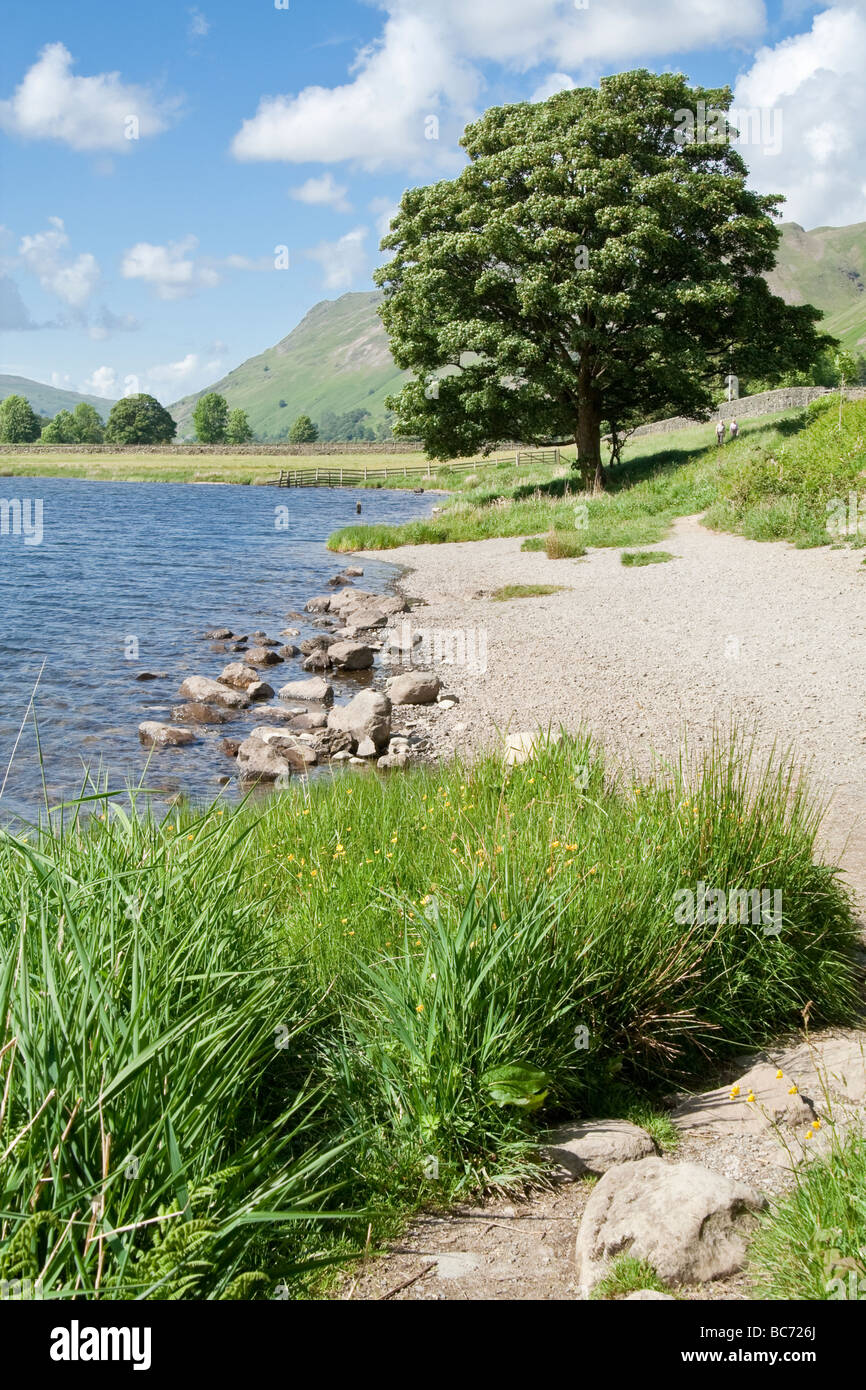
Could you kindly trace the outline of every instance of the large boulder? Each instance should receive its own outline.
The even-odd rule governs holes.
[[[742,1269],[748,1243],[767,1200],[752,1188],[692,1162],[673,1163],[654,1156],[610,1167],[593,1189],[582,1218],[575,1249],[578,1284],[590,1290],[606,1275],[611,1261],[621,1254],[647,1261],[663,1281],[670,1284],[704,1282],[730,1275]]]
[[[318,648],[303,658],[302,665],[303,669],[308,672],[325,671],[330,670],[333,664],[330,657],[328,648]]]
[[[334,695],[333,687],[321,677],[314,677],[308,680],[290,681],[279,690],[278,697],[286,701],[293,700],[309,701],[326,704],[332,704]]]
[[[555,1167],[557,1178],[573,1180],[592,1174],[599,1176],[615,1165],[649,1157],[656,1153],[654,1142],[648,1133],[640,1127],[623,1120],[600,1119],[565,1125],[551,1132],[544,1146],[544,1155]]]
[[[270,696],[274,693],[271,687],[261,680],[256,670],[243,662],[232,662],[225,667],[218,678],[220,683],[245,692],[252,698]]]
[[[302,771],[316,763],[317,757],[311,743],[306,741],[304,735],[296,735],[282,727],[270,726],[259,726],[252,731],[250,738],[276,750],[296,769]]]
[[[246,664],[251,667],[262,668],[283,663],[284,658],[271,648],[259,645],[249,648],[245,657]]]
[[[335,642],[328,648],[327,655],[332,665],[339,670],[350,671],[368,669],[373,666],[374,658],[374,650],[366,644],[350,640]]]
[[[394,705],[418,704],[434,704],[441,688],[441,683],[437,676],[431,672],[413,670],[390,678],[387,683],[388,694]]]
[[[310,613],[319,614],[328,612],[331,607],[332,599],[332,595],[320,595],[311,597],[304,605],[306,612]]]
[[[376,604],[353,607],[348,614],[343,615],[343,627],[342,631],[352,638],[356,633],[384,626],[388,620],[387,614]]]
[[[388,696],[369,688],[359,693],[345,706],[335,709],[330,713],[328,721],[329,728],[349,734],[356,745],[369,739],[377,751],[385,749],[389,741],[391,729],[391,701]]]
[[[228,708],[242,709],[249,705],[249,698],[245,693],[233,689],[217,681],[201,676],[188,676],[179,687],[179,693],[183,698],[198,702],[215,704]]]
[[[166,724],[156,721],[145,721],[138,726],[138,733],[141,743],[149,747],[162,748],[187,745],[196,741],[196,735],[190,730],[174,725]]]
[[[236,753],[238,772],[241,778],[248,781],[273,781],[291,776],[293,767],[280,751],[266,743],[251,737],[240,743]]]

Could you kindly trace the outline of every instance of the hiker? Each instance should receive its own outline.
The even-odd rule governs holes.
[[[724,441],[725,429],[724,422],[720,419],[717,423],[716,428],[717,446],[721,447]]]
[[[356,504],[356,514],[361,514],[362,509],[362,505],[359,500]]]
[[[736,419],[732,419],[730,423],[730,431],[731,439],[734,440],[738,437],[738,425]]]

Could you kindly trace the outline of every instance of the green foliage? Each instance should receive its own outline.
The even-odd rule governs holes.
[[[491,593],[491,598],[496,601],[508,601],[513,599],[546,596],[559,592],[565,591],[563,586],[544,584],[513,584],[500,587]]]
[[[763,1221],[750,1249],[750,1269],[757,1297],[773,1300],[865,1300],[866,1291],[866,1139],[856,1133],[844,1143],[834,1140],[828,1157],[810,1162],[797,1172],[795,1190],[775,1203]]]
[[[75,442],[83,444],[98,444],[104,442],[105,428],[101,418],[95,408],[87,402],[79,402],[72,412],[74,424]]]
[[[318,429],[308,415],[299,415],[291,427],[288,438],[290,442],[298,444],[313,443],[318,439]]]
[[[634,551],[632,552],[622,552],[621,557],[621,563],[625,566],[644,566],[666,562],[671,560],[675,557],[668,551]]]
[[[226,430],[226,442],[234,445],[245,444],[253,439],[253,432],[248,419],[246,411],[240,408],[236,408],[229,413]]]
[[[648,418],[676,414],[695,416],[710,409],[732,347],[742,377],[807,367],[827,340],[814,331],[818,312],[809,306],[790,307],[770,292],[762,275],[772,268],[781,233],[771,217],[782,200],[749,191],[745,164],[732,142],[688,139],[675,114],[704,100],[715,109],[729,110],[730,90],[691,88],[682,75],[635,71],[603,79],[598,88],[571,89],[544,101],[493,108],[466,130],[462,142],[470,161],[455,179],[408,190],[383,244],[394,256],[374,277],[386,292],[381,312],[396,363],[415,375],[390,404],[397,412],[397,433],[420,436],[432,457],[469,456],[505,439],[540,442],[576,436],[583,480],[603,481],[599,439],[603,420],[619,434]]]
[[[118,445],[135,444],[143,445],[170,442],[174,437],[177,427],[169,412],[152,396],[142,393],[122,398],[112,407],[105,431],[105,442]]]
[[[58,444],[71,444],[77,442],[75,421],[72,413],[66,410],[61,410],[42,430],[41,441],[45,443]]]
[[[200,397],[193,412],[193,421],[198,441],[207,444],[217,444],[225,442],[228,422],[228,409],[226,399],[216,392],[209,392]]]
[[[627,1255],[620,1255],[613,1260],[607,1274],[593,1289],[591,1297],[595,1300],[606,1300],[620,1298],[642,1289],[650,1289],[657,1292],[670,1293],[669,1289],[659,1277],[650,1262]]]
[[[0,443],[24,443],[33,442],[39,439],[41,430],[40,422],[27,399],[18,395],[9,395],[0,404]]]

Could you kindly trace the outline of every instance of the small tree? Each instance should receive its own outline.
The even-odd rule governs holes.
[[[289,435],[289,442],[297,444],[312,443],[317,442],[319,435],[318,428],[307,415],[300,415],[295,421],[291,428]]]
[[[72,413],[74,425],[75,442],[86,444],[97,444],[104,442],[105,430],[103,422],[95,408],[87,402],[82,402],[77,405]]]
[[[839,427],[841,428],[842,405],[846,387],[851,383],[856,380],[858,373],[857,363],[852,354],[840,348],[835,354],[834,363],[838,373],[840,389],[839,398]]]
[[[78,442],[73,414],[66,410],[60,410],[42,430],[41,441],[47,444],[72,444]]]
[[[246,443],[253,439],[253,432],[248,419],[247,412],[237,407],[229,413],[226,434],[227,443],[238,445]]]
[[[199,398],[193,413],[193,420],[198,441],[207,444],[225,443],[228,419],[228,409],[225,397],[215,392],[210,392]]]
[[[111,409],[105,432],[105,442],[117,444],[152,444],[170,442],[174,437],[177,426],[168,411],[152,396],[143,393],[122,398]]]
[[[10,395],[0,405],[0,442],[9,443],[26,443],[40,439],[41,426],[38,418],[26,398],[18,395]]]

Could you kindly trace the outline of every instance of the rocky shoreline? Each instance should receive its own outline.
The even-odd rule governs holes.
[[[420,669],[416,661],[423,648],[421,633],[413,633],[406,615],[424,602],[394,593],[376,594],[354,586],[364,572],[359,566],[347,566],[327,582],[333,593],[310,596],[301,612],[292,609],[285,617],[312,630],[304,637],[301,625],[282,628],[277,639],[263,630],[241,634],[220,626],[201,634],[214,654],[233,658],[217,674],[187,674],[176,691],[182,702],[172,707],[170,721],[145,720],[138,727],[139,740],[147,749],[162,750],[196,744],[207,728],[247,718],[254,723],[244,738],[224,737],[222,751],[235,762],[237,781],[245,787],[261,783],[284,787],[293,776],[309,774],[313,769],[342,763],[385,770],[402,768],[433,757],[433,743],[415,717],[418,707],[451,709],[457,702],[432,669]],[[306,677],[287,681],[276,689],[270,682],[280,665],[299,656]],[[157,679],[165,673],[140,671],[137,680]],[[345,692],[352,696],[345,704],[337,701]]]

